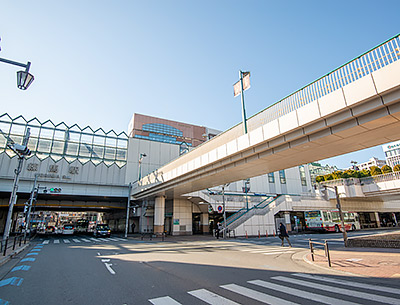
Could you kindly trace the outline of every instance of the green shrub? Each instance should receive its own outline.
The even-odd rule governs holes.
[[[316,178],[316,182],[319,183],[325,181],[324,177],[322,176],[317,176]]]
[[[384,165],[381,169],[384,174],[393,172],[392,168],[388,165]]]
[[[382,172],[380,168],[376,166],[373,166],[370,168],[371,176],[380,175],[382,174]]]
[[[393,169],[394,172],[400,171],[400,164],[398,164],[394,166]]]

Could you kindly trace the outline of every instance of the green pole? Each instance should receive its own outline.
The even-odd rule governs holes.
[[[243,80],[243,73],[240,69],[239,73],[241,88],[241,98],[242,108],[242,112],[243,128],[244,134],[247,134],[247,125],[246,116],[244,100]]]

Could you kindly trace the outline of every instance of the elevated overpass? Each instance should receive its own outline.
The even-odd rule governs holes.
[[[135,186],[132,193],[133,199],[140,200],[151,198],[157,197],[178,198],[183,194],[276,171],[311,162],[371,147],[400,139],[400,61],[399,34],[299,90],[248,119],[248,133],[243,135],[241,123],[235,126],[200,146],[141,179]]]

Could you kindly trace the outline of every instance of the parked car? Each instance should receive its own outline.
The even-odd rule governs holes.
[[[111,233],[111,231],[108,225],[106,224],[97,224],[94,230],[94,236],[97,237],[101,236],[106,237],[110,237]]]
[[[56,228],[53,226],[47,226],[46,229],[46,233],[49,234],[55,234],[56,232]]]
[[[62,230],[62,234],[65,235],[73,235],[75,231],[74,226],[70,224],[67,224],[63,226]]]

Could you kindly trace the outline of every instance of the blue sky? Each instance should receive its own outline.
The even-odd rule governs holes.
[[[251,87],[246,93],[246,110],[249,117],[339,66],[400,32],[398,13],[400,6],[399,1],[322,1],[254,1],[223,0],[183,1],[173,0],[123,1],[77,0],[41,1],[2,1],[0,15],[1,57],[21,62],[32,61],[31,72],[36,78],[29,90],[23,91],[16,89],[16,67],[0,63],[0,113],[6,112],[13,116],[36,117],[42,121],[50,119],[55,123],[64,122],[69,125],[75,124],[119,132],[126,131],[132,113],[138,113],[225,130],[241,122],[240,97],[233,98],[232,84],[237,81],[239,69],[251,71]],[[350,166],[350,160],[363,162],[374,156],[384,159],[381,146],[328,161],[342,167]]]

